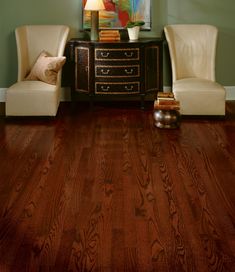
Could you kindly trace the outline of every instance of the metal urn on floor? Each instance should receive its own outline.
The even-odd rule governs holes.
[[[155,110],[153,114],[153,115],[155,122],[155,126],[159,128],[178,128],[180,125],[180,115],[179,111],[175,110]]]

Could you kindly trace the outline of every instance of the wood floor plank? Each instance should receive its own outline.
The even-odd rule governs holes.
[[[184,272],[235,271],[235,148],[233,143],[235,138],[235,102],[227,102],[227,114],[224,119],[207,117],[182,117],[180,129],[159,129],[154,126],[151,104],[144,112],[132,104],[96,104],[93,112],[89,110],[85,104],[78,104],[74,110],[69,103],[61,103],[57,118],[0,118],[0,271],[9,272],[14,271],[59,271],[146,272],[150,271],[171,272]]]

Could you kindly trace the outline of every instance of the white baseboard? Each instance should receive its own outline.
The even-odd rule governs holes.
[[[235,86],[225,86],[226,92],[226,100],[235,100]],[[70,93],[70,88],[68,87],[64,87],[62,88],[61,97],[61,101],[69,101],[71,100]],[[5,102],[5,97],[6,89],[8,88],[0,88],[0,102]],[[171,89],[171,87],[169,86],[164,86],[164,91],[170,91]]]
[[[68,87],[62,87],[61,90],[61,101],[71,101],[71,95],[70,88]]]
[[[164,86],[163,89],[164,92],[170,92],[171,91],[171,87],[169,86]]]
[[[0,88],[0,102],[5,102],[5,94],[6,88]]]
[[[235,86],[225,86],[226,92],[226,100],[235,100]]]

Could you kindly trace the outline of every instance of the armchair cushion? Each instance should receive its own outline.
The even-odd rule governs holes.
[[[57,79],[57,75],[60,70],[64,64],[66,60],[66,57],[53,57],[49,55],[46,51],[42,51],[38,58],[37,59],[29,74],[25,79],[26,80],[34,80],[32,81],[39,80],[49,84],[56,85]]]
[[[181,107],[181,111],[180,109],[181,114],[188,115],[225,115],[225,90],[223,86],[216,82],[210,80],[199,78],[186,78],[184,79],[176,80],[173,84],[173,92],[176,99],[180,101]]]
[[[55,116],[58,107],[59,93],[57,90],[59,86],[50,84],[40,81],[21,81],[12,85],[7,91],[6,95],[6,99],[8,103],[6,103],[6,111],[7,115],[17,116]]]

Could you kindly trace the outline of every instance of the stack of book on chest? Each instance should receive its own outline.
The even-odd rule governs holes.
[[[180,110],[180,105],[179,101],[175,100],[174,95],[172,92],[158,92],[157,98],[154,102],[154,110]]]
[[[102,41],[119,41],[120,39],[120,35],[119,30],[103,30],[99,32],[99,40]]]

